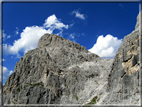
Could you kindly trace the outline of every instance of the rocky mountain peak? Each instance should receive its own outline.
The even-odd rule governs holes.
[[[88,100],[93,90],[96,90],[96,92],[99,92],[100,88],[95,88],[98,87],[98,83],[93,86],[89,83],[95,84],[98,80],[105,82],[101,86],[107,85],[106,84],[107,77],[109,73],[112,60],[108,59],[101,59],[98,55],[91,53],[83,46],[81,46],[77,43],[68,40],[56,35],[52,34],[44,34],[39,40],[37,48],[29,51],[25,54],[23,58],[20,58],[20,61],[17,62],[15,66],[14,73],[9,76],[4,86],[4,102],[7,104],[59,104],[78,103],[80,104]],[[82,96],[83,93],[84,93],[88,96]],[[87,87],[93,87],[91,89]]]
[[[108,89],[110,93],[109,94],[106,98],[106,99],[110,99],[108,100],[103,101],[109,104],[140,104],[140,78],[140,59],[139,55],[140,47],[140,21],[140,16],[142,19],[142,13],[141,11],[137,17],[137,21],[136,25],[135,30],[131,32],[131,33],[124,37],[123,41],[116,53],[112,66],[108,79]]]
[[[50,45],[51,46],[55,45],[58,46],[57,43],[58,42],[59,43],[64,40],[66,40],[60,36],[52,34],[49,34],[47,33],[45,34],[40,38],[37,46],[38,48],[48,46]]]
[[[140,48],[139,39],[139,25],[140,20],[138,15],[137,20],[136,29],[130,34],[124,37],[123,42],[117,51],[114,59],[101,59],[98,55],[91,53],[83,46],[81,46],[77,43],[68,40],[56,35],[52,34],[46,34],[41,37],[36,48],[27,52],[15,65],[14,73],[9,76],[3,88],[3,98],[4,104],[78,104],[82,105],[91,104],[140,104],[140,88],[139,79],[140,67],[139,52]]]
[[[142,11],[140,11],[137,17],[137,22],[135,28],[136,29],[140,30],[139,29],[140,25],[142,25],[142,21],[140,20],[142,17]]]
[[[80,44],[67,40],[68,39],[63,38],[60,36],[53,34],[47,34],[49,33],[45,34],[40,38],[38,43],[37,48],[50,47],[50,48],[53,47],[53,48],[56,47],[61,48],[62,47],[71,48],[75,48],[80,50],[81,51],[86,51],[87,53],[87,49],[83,46],[80,46]]]

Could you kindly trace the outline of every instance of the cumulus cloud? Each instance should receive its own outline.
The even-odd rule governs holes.
[[[0,82],[2,77],[2,72],[3,72],[3,79],[4,79],[8,76],[12,74],[13,73],[12,69],[10,72],[10,69],[9,71],[7,67],[3,66],[1,66],[1,61],[5,61],[5,59],[3,59],[1,60],[0,58]],[[4,70],[2,71],[1,72],[1,68]]]
[[[10,76],[13,72],[13,71],[12,69],[9,73]]]
[[[20,38],[19,39],[14,41],[13,45],[11,45],[3,44],[3,48],[6,53],[8,54],[19,55],[19,51],[21,51],[25,53],[26,52],[29,50],[36,48],[36,47],[38,43],[38,39],[39,41],[40,37],[46,33],[50,33],[48,34],[54,33],[52,32],[56,29],[58,29],[61,35],[62,32],[64,27],[65,28],[68,29],[68,25],[63,24],[62,22],[58,20],[54,14],[50,16],[46,19],[44,24],[42,25],[44,26],[34,26],[26,27],[20,35]]]
[[[3,66],[0,66],[0,81],[2,76],[1,73],[2,75],[1,68],[3,68],[3,78],[4,80],[7,76],[12,74],[13,73],[12,69],[10,72],[6,67]]]
[[[35,26],[31,26],[33,27],[26,27],[21,34],[21,35],[20,39],[14,41],[13,46],[11,45],[4,44],[3,47],[3,49],[7,51],[9,54],[13,54],[13,55],[15,54],[19,54],[17,53],[21,50],[25,52],[26,52],[31,49],[35,48],[39,39],[42,35],[46,33],[51,33],[41,27]]]
[[[8,71],[9,70],[5,67],[3,67],[3,73],[7,73]]]
[[[85,18],[84,14],[81,14],[78,10],[74,10],[74,12],[73,10],[71,14],[73,15],[74,14],[76,15],[74,16],[83,20],[85,20]]]
[[[122,39],[118,39],[117,37],[113,37],[113,36],[109,34],[104,37],[103,35],[102,35],[97,38],[97,41],[95,45],[94,43],[94,46],[90,49],[89,50],[89,51],[98,55],[101,57],[108,58],[113,58],[114,57],[117,50],[122,42]]]
[[[47,28],[54,30],[55,29],[60,29],[64,28],[68,29],[68,25],[63,24],[60,20],[59,21],[55,15],[54,13],[52,16],[50,16],[46,19],[44,24],[43,25]]]

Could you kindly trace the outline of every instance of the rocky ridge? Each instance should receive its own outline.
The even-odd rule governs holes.
[[[17,62],[15,66],[14,73],[9,76],[3,88],[3,92],[4,104],[78,104],[82,105],[93,104],[97,105],[110,104],[140,104],[140,87],[139,81],[140,77],[139,72],[140,74],[139,64],[140,66],[139,55],[140,46],[139,41],[139,26],[140,14],[139,14],[136,25],[135,30],[124,38],[123,42],[117,51],[114,59],[102,59],[97,55],[89,52],[85,47],[56,35],[52,34],[46,34],[41,37],[38,43],[37,48],[29,51]]]
[[[142,14],[141,11],[137,17],[137,22],[135,28],[135,30],[131,32],[131,33],[124,37],[123,41],[116,53],[112,66],[108,79],[108,86],[107,90],[108,94],[105,98],[105,100],[101,103],[110,104],[124,105],[123,104],[131,105],[135,104],[140,105],[140,94],[141,96],[140,87],[141,74],[140,69],[140,53],[139,55],[141,41],[140,40],[140,16],[142,19]],[[141,24],[142,26],[142,23]]]
[[[89,52],[86,48],[78,44],[65,39],[59,36],[52,34],[45,34],[39,40],[37,48],[33,50],[28,51],[20,61],[16,63],[14,72],[7,80],[4,87],[4,102],[8,104],[81,104],[86,101],[95,94],[94,90],[98,91],[100,90],[99,86],[107,85],[107,78],[112,60],[108,59],[103,59],[99,57],[99,56]]]

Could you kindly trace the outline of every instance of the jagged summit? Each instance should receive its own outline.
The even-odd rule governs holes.
[[[49,34],[47,33],[45,34],[40,38],[38,43],[37,48],[46,47],[57,47],[61,48],[62,47],[75,48],[80,50],[81,51],[86,51],[87,53],[87,49],[83,46],[80,46],[80,44],[76,43],[61,37],[62,36],[60,36],[53,34]]]
[[[38,48],[47,46],[51,45],[49,46],[58,46],[58,44],[60,44],[61,42],[61,44],[65,42],[62,42],[67,40],[63,38],[62,37],[57,35],[51,34],[45,33],[47,34],[45,34],[40,38],[37,46]]]
[[[139,30],[139,28],[142,24],[141,17],[142,19],[142,11],[140,11],[137,17],[137,22],[135,28],[135,30]]]
[[[110,104],[138,104],[137,107],[140,103],[140,82],[140,72],[140,59],[139,54],[141,41],[140,40],[140,20],[142,17],[142,13],[141,11],[137,17],[137,21],[136,25],[135,30],[131,32],[131,33],[124,37],[123,41],[116,53],[112,66],[108,79],[108,87],[109,93],[106,97],[104,101],[105,103]],[[108,99],[110,100],[105,100]]]
[[[105,82],[110,68],[112,60],[104,59],[100,58],[98,55],[91,53],[83,46],[81,46],[77,43],[68,40],[56,35],[52,34],[45,34],[39,40],[37,48],[29,51],[25,54],[23,58],[20,58],[20,61],[17,62],[15,66],[14,73],[9,76],[4,86],[4,103],[7,104],[66,104],[77,103],[81,104],[89,99],[92,91],[94,90],[98,93],[100,89],[96,88],[99,85],[97,84],[93,86],[87,83],[94,83],[99,80]],[[106,88],[102,88],[101,90],[103,90]],[[106,83],[101,85],[106,85]],[[91,89],[87,87],[92,87]],[[85,94],[82,96],[83,92]]]
[[[97,55],[89,52],[85,47],[56,35],[52,34],[46,34],[41,37],[36,48],[27,52],[15,65],[14,73],[9,76],[3,88],[3,98],[4,104],[81,104],[79,105],[93,104],[140,104],[140,98],[139,75],[140,71],[139,67],[140,63],[139,58],[139,52],[140,48],[139,39],[139,31],[136,26],[136,30],[135,30],[124,38],[123,42],[117,51],[114,60],[110,59],[102,59]]]

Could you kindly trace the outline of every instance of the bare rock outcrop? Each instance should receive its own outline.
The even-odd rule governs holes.
[[[132,104],[140,105],[140,98],[141,100],[140,91],[140,77],[141,79],[140,72],[140,32],[140,15],[142,19],[142,15],[141,12],[140,12],[137,18],[137,23],[134,31],[128,35],[124,37],[124,39],[121,45],[117,51],[112,66],[110,73],[108,77],[108,89],[107,87],[108,94],[105,98],[105,100],[101,103],[104,104],[111,104],[130,105],[134,105]]]
[[[110,59],[101,59],[98,55],[91,53],[84,47],[74,42],[65,39],[59,36],[52,34],[45,34],[39,40],[37,48],[33,50],[28,51],[20,61],[16,63],[14,73],[10,75],[6,82],[4,86],[4,103],[7,104],[82,104],[88,101],[89,98],[94,96],[101,89],[100,85],[101,86],[107,85],[107,77],[109,73],[112,60]],[[105,90],[105,88],[102,89]],[[103,90],[101,93],[102,94]]]
[[[141,40],[139,38],[139,28],[141,24],[139,23],[141,12],[136,20],[138,20],[134,31],[130,34],[124,37],[123,42],[117,51],[114,59],[101,59],[98,55],[91,53],[83,46],[81,46],[77,43],[68,40],[56,35],[52,34],[46,34],[41,37],[38,43],[37,48],[29,51],[17,62],[15,66],[14,73],[9,76],[3,88],[3,98],[4,104],[79,104],[83,106],[90,104],[100,105],[113,104],[136,104],[140,105],[140,63],[139,56],[140,44]]]

